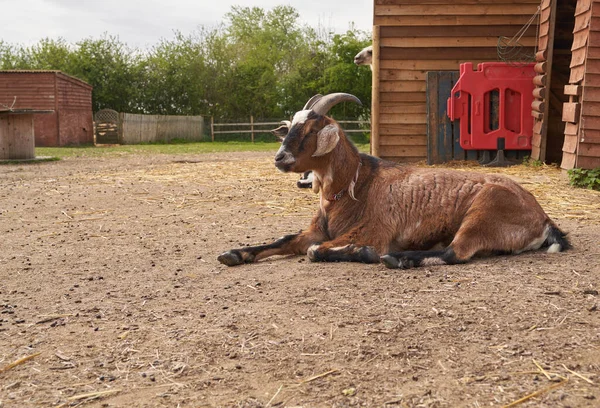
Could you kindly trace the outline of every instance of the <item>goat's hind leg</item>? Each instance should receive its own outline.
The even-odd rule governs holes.
[[[406,251],[389,253],[381,257],[381,262],[387,267],[393,269],[407,269],[420,266],[441,265],[463,263],[455,257],[456,256],[452,248],[449,247],[444,250],[436,251]]]

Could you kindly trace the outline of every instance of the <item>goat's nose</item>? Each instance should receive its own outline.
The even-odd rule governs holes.
[[[281,151],[276,154],[275,159],[276,162],[283,160],[286,155],[285,152]]]

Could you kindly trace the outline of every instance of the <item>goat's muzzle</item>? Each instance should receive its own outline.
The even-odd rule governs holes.
[[[288,151],[283,148],[283,145],[277,153],[275,157],[275,165],[279,170],[283,172],[287,172],[292,171],[292,168],[296,161],[295,157]]]

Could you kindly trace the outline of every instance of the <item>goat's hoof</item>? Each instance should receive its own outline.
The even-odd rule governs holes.
[[[380,259],[383,264],[387,267],[393,269],[410,269],[415,267],[415,261],[405,256],[394,256],[389,254],[381,257]]]
[[[380,261],[388,268],[393,269],[401,268],[402,266],[399,260],[399,259],[396,258],[390,255],[385,255],[380,257]]]
[[[376,251],[374,247],[366,246],[359,248],[359,252],[360,262],[367,263],[378,263],[380,262],[380,258]]]
[[[307,249],[307,254],[308,257],[311,262],[319,262],[323,260],[322,254],[318,252],[319,245],[313,245]]]
[[[297,187],[300,188],[312,188],[312,182],[307,182],[309,183],[304,182],[301,180],[297,182]]]
[[[239,251],[235,250],[230,250],[218,256],[218,261],[223,264],[227,266],[234,266],[239,265],[244,263],[244,261],[242,255]]]

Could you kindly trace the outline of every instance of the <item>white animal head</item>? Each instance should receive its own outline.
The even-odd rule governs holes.
[[[372,65],[372,61],[373,47],[371,44],[370,46],[366,47],[357,54],[354,58],[354,63],[357,65]]]

